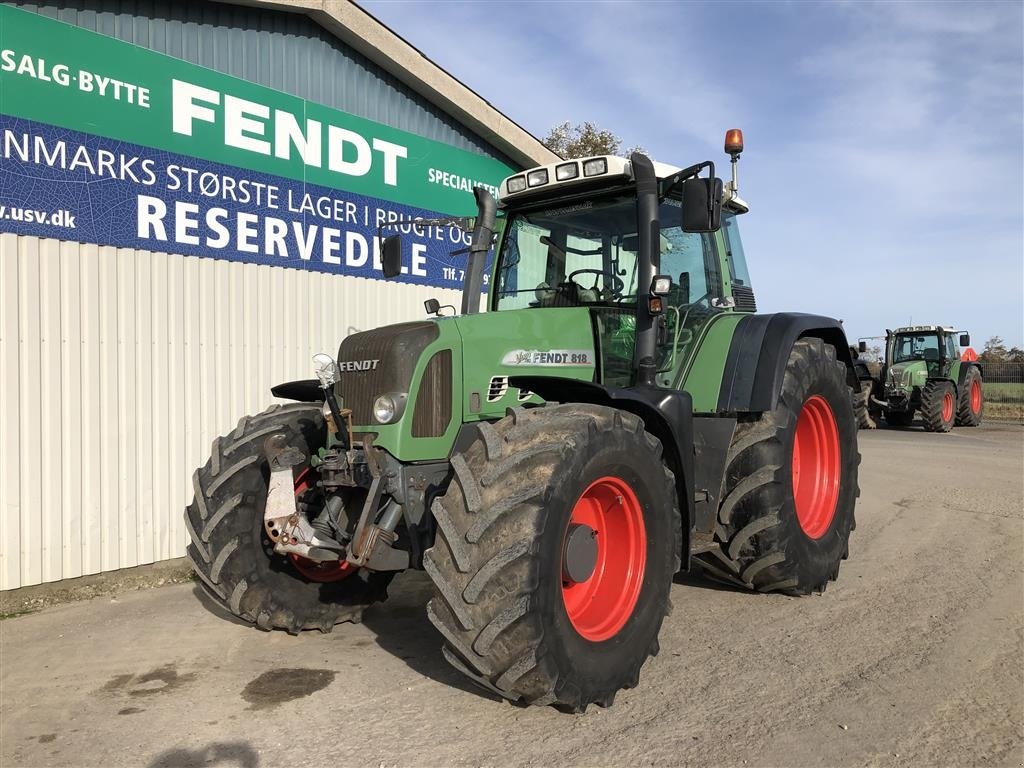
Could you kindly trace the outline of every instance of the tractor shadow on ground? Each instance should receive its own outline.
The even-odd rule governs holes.
[[[398,575],[389,587],[389,598],[384,604],[369,608],[364,615],[363,624],[374,633],[377,644],[384,650],[398,658],[417,673],[442,684],[497,702],[505,702],[502,698],[476,685],[448,663],[441,653],[443,638],[426,616],[426,605],[433,594],[433,588],[428,575],[417,571],[407,571]]]
[[[714,591],[720,591],[738,593],[748,593],[752,590],[743,589],[737,586],[714,580],[704,575],[699,568],[694,567],[690,572],[681,571],[674,576],[673,581],[675,585]]]
[[[434,592],[427,574],[415,571],[409,571],[398,575],[389,588],[389,598],[384,603],[367,608],[362,624],[374,634],[376,643],[384,650],[401,660],[417,673],[444,685],[468,692],[496,702],[505,700],[478,686],[452,667],[441,654],[443,639],[426,617],[426,604]],[[201,583],[193,585],[193,593],[200,605],[217,618],[239,626],[252,629],[254,625],[235,616],[206,590]],[[353,625],[342,624],[335,627],[334,633],[343,633],[344,627]],[[319,630],[305,630],[312,634],[318,634]]]
[[[260,761],[259,755],[249,742],[238,741],[234,742],[216,742],[195,749],[181,748],[170,749],[158,755],[148,764],[148,768],[206,768],[210,766],[219,766],[245,768],[258,768]]]
[[[251,622],[245,621],[232,614],[220,601],[210,595],[208,591],[202,583],[195,583],[193,587],[193,594],[202,607],[219,619],[223,620],[236,625],[250,628],[254,625]]]

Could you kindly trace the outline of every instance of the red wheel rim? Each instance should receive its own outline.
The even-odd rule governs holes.
[[[980,382],[976,379],[972,382],[970,396],[970,402],[972,411],[975,415],[981,411],[982,401],[982,388]]]
[[[954,398],[952,392],[946,391],[943,397],[942,414],[943,420],[948,422],[953,418],[954,408]]]
[[[605,641],[617,634],[627,622],[634,610],[642,587],[646,558],[646,534],[641,505],[630,485],[617,477],[605,476],[591,483],[580,496],[573,509],[569,524],[585,525],[594,531],[597,548],[596,562],[589,578],[577,583],[563,579],[562,596],[567,615],[574,629],[584,638],[593,642]]]
[[[834,517],[839,493],[841,473],[841,455],[837,423],[828,402],[820,396],[814,395],[805,402],[798,418],[794,438],[791,468],[794,501],[797,518],[802,530],[811,539],[821,538],[828,529]]]
[[[355,572],[355,568],[346,561],[333,561],[321,563],[293,554],[287,555],[295,568],[305,577],[311,581],[326,583],[333,582],[346,578]],[[311,471],[309,467],[305,467],[294,483],[296,497],[314,486],[309,476]]]

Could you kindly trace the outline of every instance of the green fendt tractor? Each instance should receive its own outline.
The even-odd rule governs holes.
[[[915,412],[919,412],[924,429],[933,432],[949,432],[953,426],[977,426],[982,422],[983,406],[982,369],[973,350],[969,348],[970,339],[967,333],[942,326],[927,325],[904,327],[886,331],[885,362],[870,398],[872,405],[881,409],[887,424],[904,428],[912,423]],[[860,344],[861,352],[867,347],[863,340]],[[964,349],[962,354],[958,349],[957,341]]]
[[[675,573],[695,566],[743,588],[798,595],[823,590],[847,555],[857,492],[858,452],[850,386],[856,385],[847,341],[838,320],[806,314],[757,314],[736,220],[748,207],[738,196],[735,169],[743,138],[734,130],[725,144],[733,159],[732,183],[723,185],[710,161],[682,169],[652,162],[643,154],[564,161],[518,174],[501,183],[501,216],[491,195],[479,187],[460,316],[443,315],[431,299],[426,319],[354,334],[342,340],[337,357],[316,356],[317,379],[277,386],[274,395],[300,401],[242,419],[235,431],[214,441],[212,458],[194,474],[195,500],[187,509],[188,553],[202,582],[237,616],[262,628],[330,630],[337,621],[358,620],[365,606],[384,599],[391,577],[405,569],[424,569],[436,588],[426,613],[442,637],[444,657],[466,676],[507,699],[580,711],[592,703],[609,706],[618,690],[637,685],[642,664],[655,652]],[[396,234],[381,248],[385,276],[398,274],[405,247]],[[489,281],[484,269],[495,245]]]

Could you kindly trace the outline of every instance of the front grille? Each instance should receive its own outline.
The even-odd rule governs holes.
[[[437,437],[443,435],[447,429],[452,415],[452,350],[441,350],[433,355],[425,368],[423,377],[417,393],[411,433],[413,437]]]
[[[753,290],[749,287],[732,284],[732,294],[735,304],[736,309],[742,311],[756,312],[757,308]]]
[[[336,394],[342,397],[344,406],[353,412],[352,420],[354,425],[363,426],[372,424],[372,405],[375,398],[386,393],[409,393],[412,375],[423,350],[440,335],[436,323],[428,321],[394,325],[352,335],[342,341],[338,354],[338,360],[342,370],[341,378],[335,388]],[[361,371],[353,368],[365,366]]]

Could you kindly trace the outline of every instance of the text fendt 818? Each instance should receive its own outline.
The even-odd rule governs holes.
[[[866,411],[858,401],[857,415],[862,426],[874,426],[865,422],[865,418],[883,414],[888,425],[901,427],[910,426],[917,411],[925,431],[948,432],[955,426],[979,426],[982,420],[984,407],[982,367],[974,350],[969,348],[970,335],[948,326],[932,325],[918,325],[886,330],[885,360],[878,380],[860,375],[862,392],[867,396]],[[867,343],[860,341],[861,351]]]
[[[510,700],[581,712],[591,703],[608,707],[619,689],[637,686],[642,664],[656,652],[674,573],[696,566],[739,587],[798,595],[822,590],[837,574],[853,525],[859,460],[851,390],[857,383],[845,334],[837,320],[805,314],[757,314],[736,225],[747,206],[737,195],[736,164],[743,137],[734,129],[725,142],[733,162],[732,182],[724,186],[709,161],[679,170],[639,155],[566,161],[518,174],[502,182],[500,235],[494,198],[479,187],[460,316],[436,316],[350,335],[341,342],[337,360],[317,355],[317,380],[280,385],[275,395],[300,401],[242,419],[235,431],[214,441],[212,458],[194,475],[195,499],[187,510],[188,553],[202,582],[236,615],[265,629],[329,629],[384,598],[393,575],[409,567],[426,570],[436,589],[426,609],[448,661],[472,680]],[[383,246],[384,274],[397,274],[400,243],[394,235]],[[496,247],[485,311],[480,311],[485,262],[493,241]]]

